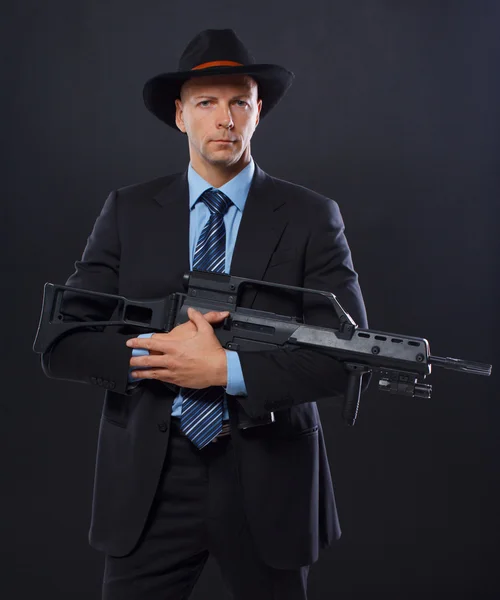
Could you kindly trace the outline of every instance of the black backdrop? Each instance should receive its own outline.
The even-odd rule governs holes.
[[[233,27],[261,62],[277,62],[296,72],[295,84],[277,109],[259,125],[252,152],[259,165],[272,174],[312,188],[339,201],[372,328],[427,337],[434,353],[494,363],[491,379],[435,369],[432,401],[385,396],[372,387],[364,397],[356,427],[346,428],[336,407],[320,405],[344,532],[340,542],[322,554],[310,575],[310,598],[497,598],[500,594],[496,573],[499,555],[499,437],[498,334],[499,209],[500,3],[492,1],[337,1],[291,5],[288,1],[247,3],[110,0],[2,3],[2,161],[3,367],[0,405],[1,475],[1,557],[0,595],[8,600],[34,597],[98,599],[103,558],[87,545],[96,436],[101,404],[101,391],[82,385],[45,379],[32,348],[44,282],[63,283],[79,256],[109,190],[184,169],[188,158],[185,138],[158,122],[142,105],[142,83],[155,73],[176,69],[178,56],[194,34],[208,27]],[[225,598],[216,565],[210,560],[192,598]]]

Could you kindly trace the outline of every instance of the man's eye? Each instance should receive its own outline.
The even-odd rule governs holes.
[[[246,106],[247,104],[247,102],[243,100],[238,100],[237,102],[238,106]]]
[[[209,100],[204,100],[199,103],[200,106],[209,106],[210,102]]]

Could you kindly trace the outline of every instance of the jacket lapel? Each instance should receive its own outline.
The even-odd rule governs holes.
[[[229,273],[234,276],[262,280],[273,252],[278,244],[287,224],[286,201],[277,195],[272,178],[259,168],[256,163],[254,176],[244,210],[238,233]],[[250,287],[245,294],[245,306],[251,307],[258,290]]]
[[[189,198],[187,178],[187,170],[177,176],[164,188],[153,197],[158,207],[152,214],[149,227],[150,231],[150,250],[148,254],[148,281],[159,281],[163,288],[155,292],[165,294],[183,291],[183,274],[189,272],[189,256]]]

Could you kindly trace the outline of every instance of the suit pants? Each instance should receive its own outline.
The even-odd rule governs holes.
[[[180,432],[178,420],[173,417],[167,454],[157,492],[145,529],[137,546],[130,554],[123,557],[106,556],[103,585],[103,600],[183,600],[189,597],[211,553],[220,568],[221,575],[230,597],[237,600],[307,600],[308,565],[289,570],[274,569],[263,562],[258,555],[243,511],[241,488],[238,480],[233,443],[230,435],[221,437],[199,450]],[[213,590],[213,597],[218,597],[218,590]]]

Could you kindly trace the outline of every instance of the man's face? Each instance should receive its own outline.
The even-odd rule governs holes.
[[[244,156],[249,159],[250,153],[250,140],[258,123],[262,102],[257,95],[257,84],[251,77],[243,75],[197,77],[189,80],[181,88],[181,99],[176,101],[176,121],[178,128],[188,135],[191,159],[195,166],[201,162],[205,166],[233,166]]]

